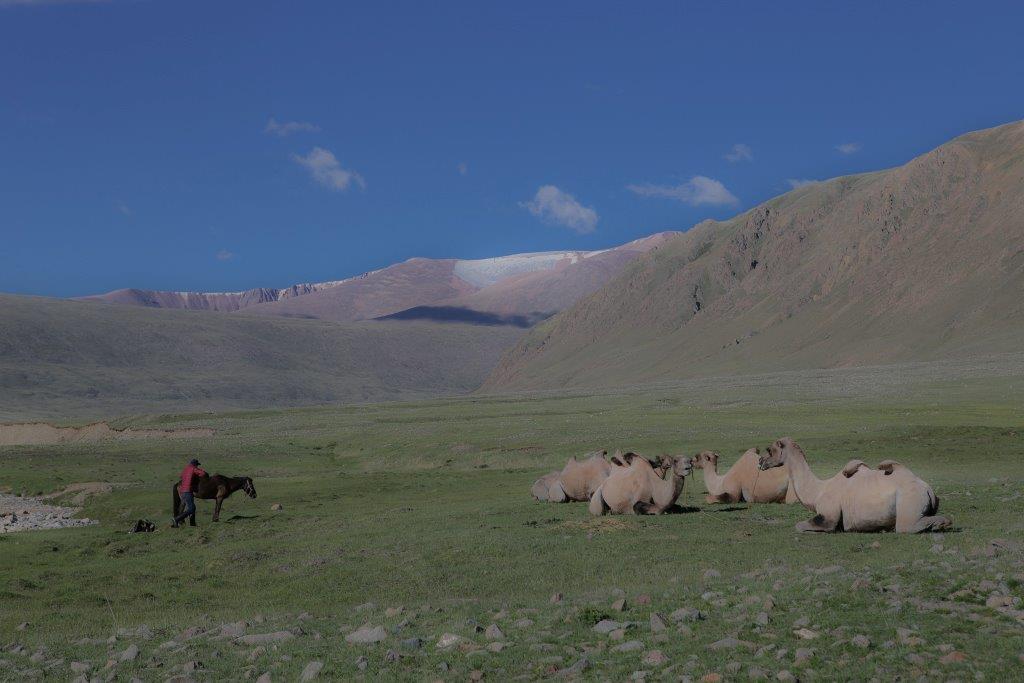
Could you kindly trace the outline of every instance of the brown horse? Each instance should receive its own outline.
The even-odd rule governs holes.
[[[251,498],[255,499],[257,494],[251,478],[247,477],[228,477],[218,474],[210,476],[197,477],[193,479],[193,494],[196,499],[214,499],[216,502],[212,521],[218,522],[223,501],[236,491],[242,490]],[[181,501],[178,488],[181,483],[180,479],[172,488],[173,516],[177,517],[181,510]],[[196,526],[195,515],[189,517],[190,526]]]

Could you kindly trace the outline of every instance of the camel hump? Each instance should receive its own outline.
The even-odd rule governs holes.
[[[903,465],[896,461],[892,460],[886,460],[879,463],[877,469],[882,471],[887,475],[891,474],[898,469],[906,469]]]
[[[842,474],[847,478],[852,477],[861,467],[867,468],[866,463],[858,459],[852,459],[841,470]]]
[[[632,464],[635,459],[642,458],[637,453],[629,452],[622,455],[622,460],[628,464]]]

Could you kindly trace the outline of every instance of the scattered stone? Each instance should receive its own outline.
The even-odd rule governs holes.
[[[69,664],[70,669],[74,673],[83,674],[91,670],[92,667],[90,663],[86,662],[80,662],[74,661]]]
[[[994,595],[988,598],[985,603],[987,607],[995,609],[1009,607],[1013,607],[1013,600],[1012,596]]]
[[[819,635],[818,633],[812,630],[805,628],[801,628],[793,631],[793,632],[797,637],[805,640],[809,640],[816,639]]]
[[[612,652],[629,652],[644,649],[644,643],[638,640],[632,640],[623,643],[612,648]]]
[[[944,665],[948,665],[963,662],[967,660],[967,656],[962,652],[955,650],[939,658],[939,662]]]
[[[607,634],[622,627],[618,622],[606,619],[605,619],[600,621],[594,626],[592,630],[597,633],[603,634]]]
[[[371,644],[381,642],[387,638],[387,634],[384,628],[380,626],[374,626],[364,625],[355,631],[349,634],[344,639],[351,644]]]
[[[534,620],[527,618],[522,618],[512,623],[515,628],[523,629],[528,628],[534,624]]]
[[[204,667],[203,666],[202,663],[197,660],[190,660],[184,664],[182,668],[185,673],[193,673]]]
[[[668,662],[668,658],[659,650],[652,650],[647,652],[642,661],[644,665],[651,666],[661,666]]]
[[[646,594],[642,594],[635,598],[635,603],[638,605],[645,605],[650,604],[651,600],[650,596]]]
[[[806,648],[800,648],[795,651],[794,655],[794,659],[795,663],[799,665],[808,661],[814,656],[814,651],[810,649]]]
[[[461,636],[450,633],[446,633],[441,635],[437,642],[436,647],[440,649],[450,648],[462,641]]]
[[[764,680],[768,678],[768,674],[762,669],[758,667],[754,666],[747,669],[748,680]]]
[[[237,638],[243,636],[245,633],[247,625],[243,620],[238,622],[222,624],[220,628],[220,633],[221,637],[230,638]]]
[[[133,661],[139,656],[139,649],[137,645],[133,644],[119,654],[119,660],[122,662],[128,662]]]
[[[664,631],[667,629],[667,625],[664,619],[660,614],[653,612],[650,616],[650,627],[652,631],[656,633]]]
[[[310,661],[303,670],[300,676],[300,681],[303,683],[316,679],[319,675],[324,666],[323,662],[319,661]]]
[[[552,604],[560,604],[563,600],[563,594],[559,592],[556,592],[551,595],[550,602]]]
[[[626,607],[626,602],[625,598],[621,598],[616,600],[612,603],[611,608],[616,611],[624,611]]]
[[[247,658],[249,662],[253,662],[260,658],[266,652],[266,648],[262,646],[258,646],[252,650],[249,654]]]
[[[265,672],[260,677],[256,679],[256,683],[271,683],[272,680],[269,672]]]
[[[368,611],[372,611],[376,609],[376,604],[372,602],[368,602],[358,605],[352,609],[353,611],[359,613]]]
[[[727,663],[725,668],[727,672],[733,674],[738,673],[742,666],[740,662],[732,661]]]
[[[921,637],[917,636],[915,630],[904,628],[897,628],[897,638],[901,645],[913,647],[923,645],[925,641]]]
[[[385,616],[389,618],[395,617],[399,615],[403,612],[403,607],[399,606],[397,607],[390,607],[385,610]]]
[[[363,671],[367,668],[368,664],[368,658],[364,655],[360,655],[355,661],[356,668],[361,671]]]
[[[485,631],[485,637],[489,640],[503,640],[505,636],[501,629],[497,625],[492,623]]]
[[[385,655],[385,661],[389,663],[394,663],[400,660],[400,655],[394,650],[389,649]]]
[[[714,569],[709,569],[705,571],[703,577],[705,581],[710,580],[721,578],[721,573]]]
[[[279,503],[275,503],[270,506],[270,510],[273,511],[279,511],[283,510],[283,505]]]
[[[590,661],[585,657],[578,660],[571,666],[560,670],[556,673],[560,677],[568,677],[577,676],[581,674],[590,667]]]
[[[295,638],[294,634],[288,631],[280,631],[270,633],[246,635],[238,638],[236,642],[246,645],[263,645],[283,642]]]
[[[722,680],[722,675],[715,672],[705,674],[701,679],[701,683],[720,683]]]
[[[508,645],[504,642],[498,641],[490,643],[487,647],[487,650],[493,653],[500,653]]]
[[[908,653],[905,657],[906,661],[912,664],[919,665],[925,664],[926,660],[921,655],[914,653]]]
[[[762,607],[766,612],[770,612],[775,608],[776,604],[773,596],[770,595],[765,597],[762,603]]]
[[[623,640],[625,635],[625,629],[619,628],[608,633],[609,639],[616,641]]]
[[[754,618],[754,623],[761,626],[767,626],[769,623],[769,616],[767,612],[759,612]]]
[[[480,670],[474,670],[470,672],[470,680],[475,682],[476,681],[481,681],[484,677],[484,672]]]
[[[802,617],[793,622],[793,629],[797,629],[808,626],[810,622],[809,618],[805,617]]]
[[[22,622],[16,627],[18,631],[24,631],[30,626],[30,622]]]
[[[851,644],[857,647],[864,649],[869,648],[871,644],[870,640],[867,636],[862,634],[858,634],[850,640]]]
[[[776,679],[779,681],[788,682],[792,682],[796,680],[793,674],[788,670],[780,670],[776,675]]]
[[[423,640],[418,637],[414,637],[401,641],[401,647],[405,649],[409,649],[413,650],[421,648],[423,644]]]

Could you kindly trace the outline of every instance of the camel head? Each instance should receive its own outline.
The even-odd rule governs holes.
[[[693,469],[693,462],[692,458],[685,456],[678,456],[671,459],[671,470],[674,476],[681,478],[685,478],[691,474]],[[667,458],[669,456],[663,456]]]
[[[785,463],[787,452],[796,447],[796,445],[790,437],[783,437],[767,447],[766,452],[760,454],[758,464],[761,471],[781,466]]]
[[[672,457],[667,455],[662,455],[657,458],[647,458],[648,461],[652,468],[663,478],[665,473],[672,469],[674,461]]]
[[[719,458],[719,454],[713,451],[709,451],[705,450],[694,456],[692,463],[693,469],[704,469],[706,466],[713,470],[717,469],[717,463]]]

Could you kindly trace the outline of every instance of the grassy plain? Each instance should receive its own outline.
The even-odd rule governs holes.
[[[489,680],[539,679],[577,665],[588,680],[624,680],[643,670],[650,680],[700,679],[711,673],[735,681],[787,671],[800,680],[1003,679],[1023,665],[1024,627],[1015,609],[985,606],[991,595],[1024,598],[1024,374],[1018,357],[986,361],[700,380],[622,392],[469,398],[414,403],[122,418],[117,426],[210,426],[218,435],[196,441],[120,442],[0,449],[0,485],[17,492],[53,491],[75,481],[125,482],[131,486],[89,500],[82,514],[100,519],[98,527],[0,536],[0,679],[73,678],[70,662],[88,663],[98,678],[167,680],[196,660],[195,680],[256,678],[295,680],[311,660],[324,663],[320,677],[466,680],[477,670]],[[801,506],[706,506],[700,473],[688,481],[681,503],[700,510],[658,517],[591,518],[584,506],[535,503],[528,494],[530,483],[571,456],[600,447],[679,453],[713,447],[729,465],[744,449],[786,434],[802,443],[818,475],[830,475],[850,458],[900,460],[932,484],[957,528],[943,535],[799,535],[792,526],[809,515]],[[199,528],[166,529],[171,485],[186,457],[195,454],[214,472],[254,477],[260,498],[230,498],[220,524],[209,523],[212,505],[201,501]],[[294,637],[263,648],[216,637],[222,624],[243,620],[249,635],[288,630]],[[348,644],[344,637],[363,624],[385,627],[387,639],[375,645]],[[631,623],[620,642],[592,629],[604,617]],[[507,647],[494,653],[477,628],[498,624]],[[161,523],[158,533],[127,535],[125,530],[138,517]],[[683,606],[699,609],[707,618],[676,623],[669,616]],[[107,666],[133,644],[141,649],[136,659]],[[445,632],[462,638],[449,650],[435,646]],[[664,615],[668,630],[652,632],[650,613]],[[718,649],[707,647],[728,637],[742,642]],[[639,649],[618,652],[617,646],[635,639]],[[627,598],[624,613],[610,608],[618,597]],[[644,662],[657,649],[668,661]],[[402,642],[422,637],[419,649]]]

